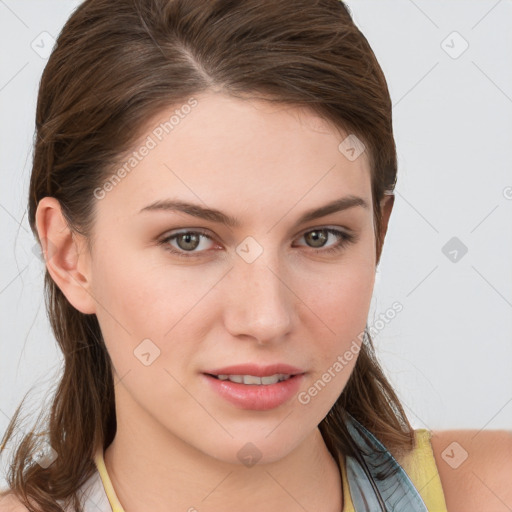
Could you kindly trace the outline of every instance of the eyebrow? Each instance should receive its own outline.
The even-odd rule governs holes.
[[[215,222],[220,223],[232,228],[238,228],[241,224],[238,218],[229,215],[219,210],[200,206],[200,205],[177,200],[166,199],[164,200],[159,200],[141,209],[139,213],[151,211],[170,211],[181,212],[196,217]],[[346,210],[350,208],[359,207],[369,209],[369,203],[359,196],[348,195],[330,202],[325,205],[304,212],[298,220],[296,224],[301,224],[336,212]]]

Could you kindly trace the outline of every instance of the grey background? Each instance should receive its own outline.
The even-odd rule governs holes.
[[[369,320],[370,325],[397,300],[405,308],[374,337],[377,353],[415,428],[443,429],[458,428],[512,429],[512,65],[512,1],[354,0],[347,2],[359,27],[372,45],[387,78],[394,106],[394,127],[399,158],[399,178],[394,209],[379,270]],[[0,0],[0,220],[1,240],[0,263],[0,432],[4,431],[15,407],[32,385],[34,390],[25,412],[39,412],[45,394],[59,376],[61,358],[46,317],[42,287],[44,266],[33,251],[34,243],[27,221],[26,200],[31,167],[31,151],[37,90],[51,36],[55,38],[78,1],[46,0]],[[462,256],[461,243],[468,249]],[[454,236],[455,242],[443,249]]]

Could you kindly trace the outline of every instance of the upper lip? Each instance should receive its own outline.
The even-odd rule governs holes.
[[[304,373],[304,371],[288,364],[278,363],[264,366],[253,364],[243,364],[214,369],[204,372],[205,373],[213,375],[249,375],[261,377],[267,376],[271,376],[275,374],[280,374],[295,375]]]

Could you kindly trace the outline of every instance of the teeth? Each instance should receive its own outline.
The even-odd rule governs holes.
[[[292,376],[287,374],[275,374],[271,376],[260,377],[249,375],[218,375],[217,378],[221,380],[230,380],[231,382],[247,384],[248,385],[267,385],[274,384],[281,381],[287,380]]]
[[[248,375],[244,375],[243,378],[243,382],[244,384],[253,385],[258,385],[262,384],[262,378],[260,377]],[[277,381],[278,380],[274,381],[277,382]]]

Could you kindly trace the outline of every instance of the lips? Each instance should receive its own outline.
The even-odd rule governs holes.
[[[265,366],[253,364],[243,364],[213,369],[203,373],[204,382],[219,396],[238,408],[262,411],[276,408],[290,401],[298,391],[305,377],[305,372],[297,367],[282,363],[278,363]],[[279,378],[277,382],[274,382],[276,374]]]

